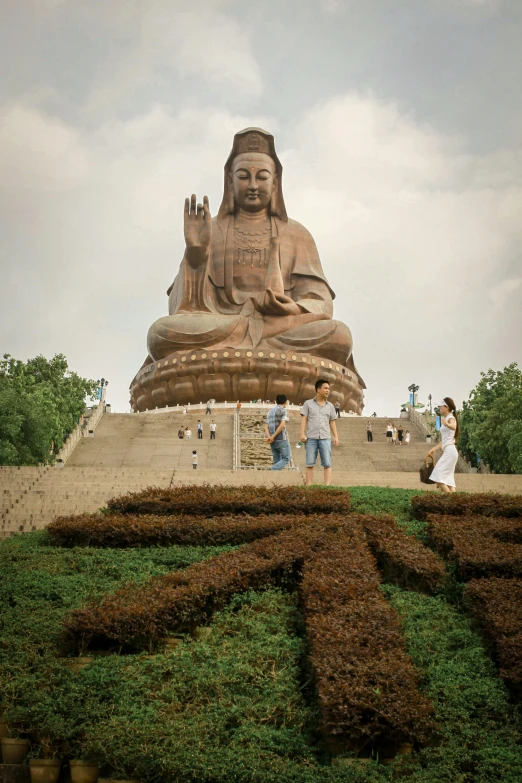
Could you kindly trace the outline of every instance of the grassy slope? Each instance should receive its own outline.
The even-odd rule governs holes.
[[[154,780],[318,783],[324,781],[376,781],[389,779],[392,769],[374,764],[332,769],[314,732],[315,714],[302,692],[302,659],[305,651],[294,597],[275,591],[238,597],[213,623],[211,636],[204,641],[187,640],[171,654],[148,659],[138,656],[100,658],[78,675],[69,673],[55,655],[61,618],[74,607],[112,590],[124,580],[138,581],[187,565],[223,549],[176,547],[121,551],[80,548],[65,551],[48,545],[45,533],[35,533],[0,544],[0,690],[7,704],[17,704],[18,715],[30,727],[62,738],[61,752],[104,759],[119,776]],[[466,618],[442,598],[432,598],[386,586],[384,590],[401,615],[412,657],[422,673],[425,687],[436,708],[441,731],[441,743],[415,756],[395,771],[412,783],[491,783],[500,779],[509,783],[522,780],[522,762],[517,720],[482,644]],[[408,519],[410,491],[360,487],[351,489],[353,510],[391,513],[411,532],[422,536],[423,525]]]

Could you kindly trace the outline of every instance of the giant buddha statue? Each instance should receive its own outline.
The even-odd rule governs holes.
[[[282,188],[282,167],[276,153],[273,136],[258,128],[248,128],[235,135],[232,150],[225,165],[224,196],[216,217],[212,218],[207,196],[198,204],[195,195],[186,200],[184,214],[185,252],[178,274],[168,290],[169,314],[152,323],[147,338],[148,356],[131,385],[131,405],[136,411],[214,399],[218,402],[274,398],[284,392],[296,404],[314,395],[314,381],[319,377],[327,378],[331,385],[330,399],[349,412],[362,413],[364,384],[354,365],[351,332],[344,323],[332,319],[334,294],[325,277],[314,240],[305,227],[287,217]]]

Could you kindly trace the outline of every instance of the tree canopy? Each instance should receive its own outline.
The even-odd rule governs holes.
[[[63,444],[67,436],[74,428],[85,409],[85,398],[94,399],[97,385],[95,381],[82,378],[76,373],[69,370],[67,360],[63,354],[58,354],[49,360],[41,355],[24,362],[5,353],[0,363],[0,465],[24,465],[53,464],[55,453]]]
[[[515,362],[500,371],[490,370],[486,373],[481,373],[481,379],[471,393],[468,401],[463,403],[460,422],[461,428],[459,447],[464,456],[473,464],[477,464],[477,455],[497,473],[522,473],[522,371]]]

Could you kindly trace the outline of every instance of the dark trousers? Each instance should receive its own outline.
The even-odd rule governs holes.
[[[210,439],[216,439],[216,433],[215,431],[211,431],[210,434]]]
[[[206,415],[209,414],[211,414],[211,409],[212,408],[208,407],[206,409]]]
[[[198,439],[203,439],[203,434],[202,430],[199,430],[198,428]]]
[[[373,434],[371,431],[367,431],[367,441],[369,442],[373,442]]]

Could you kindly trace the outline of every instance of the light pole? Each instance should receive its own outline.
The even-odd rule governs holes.
[[[429,393],[428,397],[430,413],[431,416],[432,414],[432,395],[430,394]]]
[[[105,379],[102,376],[101,380],[97,380],[98,388],[98,398],[101,402],[105,402],[106,392],[106,388],[109,382]]]
[[[416,401],[416,395],[420,387],[417,385],[413,383],[408,388],[411,394],[411,399],[413,400],[412,405],[412,407],[415,407]]]

